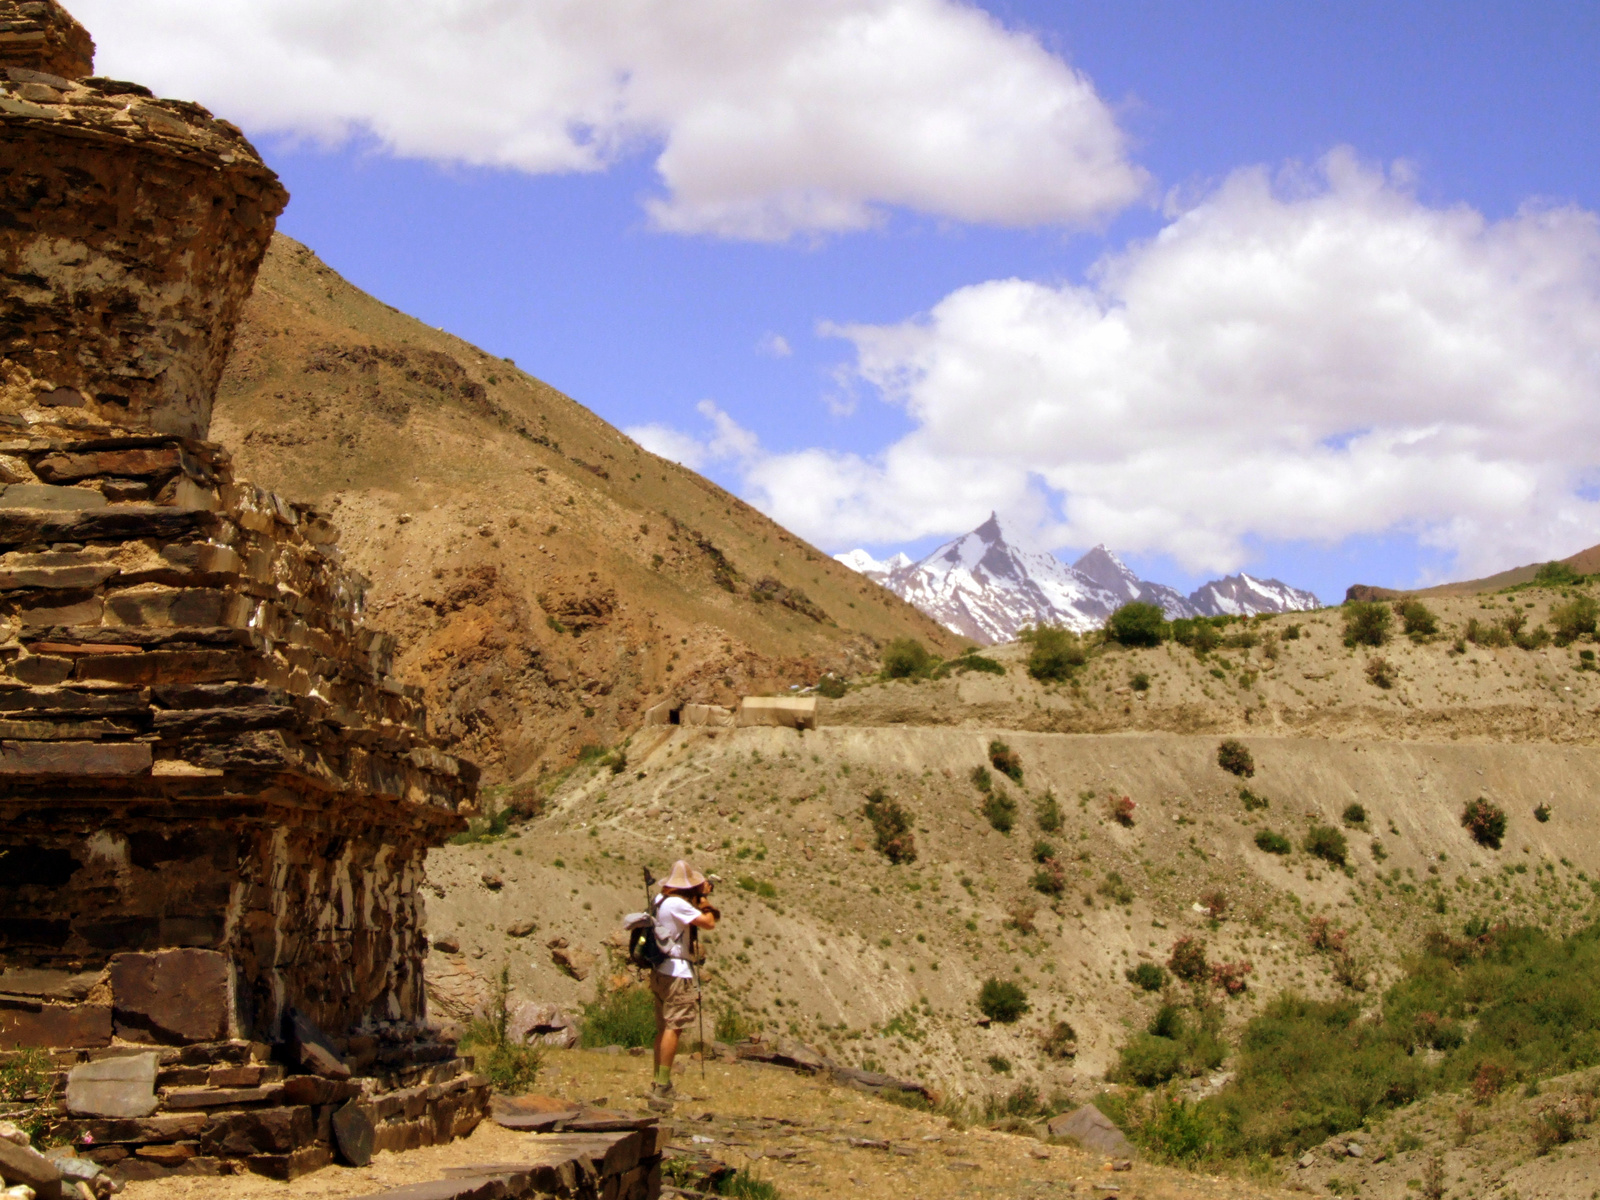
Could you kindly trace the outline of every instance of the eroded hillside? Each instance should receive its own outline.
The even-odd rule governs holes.
[[[391,309],[342,280],[303,246],[276,237],[246,310],[216,405],[212,436],[233,449],[241,474],[287,495],[332,509],[348,561],[372,580],[371,623],[400,636],[402,675],[425,688],[434,725],[497,783],[568,762],[583,744],[612,744],[661,697],[726,702],[747,691],[812,683],[826,670],[866,670],[882,641],[909,634],[950,650],[956,640],[914,609],[807,545],[704,478],[648,453],[586,409],[506,362]]]

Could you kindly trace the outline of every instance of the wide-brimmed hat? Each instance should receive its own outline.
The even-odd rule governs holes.
[[[668,875],[661,883],[662,888],[684,891],[692,890],[703,887],[708,883],[707,877],[684,860],[678,860],[673,865]]]

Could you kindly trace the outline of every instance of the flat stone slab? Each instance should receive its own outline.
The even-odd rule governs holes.
[[[109,1058],[79,1065],[69,1072],[66,1093],[66,1108],[75,1115],[116,1118],[144,1118],[155,1112],[158,1105],[155,1089],[159,1055],[155,1051]]]
[[[1109,1155],[1125,1157],[1133,1153],[1133,1147],[1120,1129],[1107,1117],[1092,1105],[1086,1104],[1068,1114],[1056,1117],[1047,1124],[1050,1136],[1074,1138],[1084,1149]]]

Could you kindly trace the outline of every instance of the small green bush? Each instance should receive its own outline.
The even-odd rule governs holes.
[[[1238,795],[1246,811],[1255,811],[1267,809],[1270,805],[1269,800],[1256,794],[1247,787],[1240,787]]]
[[[987,768],[981,765],[974,768],[970,775],[971,782],[981,792],[987,793],[992,790],[993,783],[991,774]]]
[[[1063,825],[1063,815],[1053,792],[1047,792],[1045,796],[1035,803],[1035,817],[1037,825],[1042,832],[1049,833],[1059,832]]]
[[[1343,833],[1331,826],[1317,824],[1310,827],[1303,843],[1305,852],[1340,867],[1345,865],[1348,852],[1348,843]]]
[[[1217,762],[1221,768],[1237,776],[1246,777],[1253,777],[1255,770],[1252,753],[1244,744],[1235,739],[1225,739],[1218,745]]]
[[[1381,646],[1387,642],[1394,615],[1390,606],[1376,601],[1350,601],[1343,606],[1344,644],[1350,648],[1360,645]]]
[[[1109,639],[1127,647],[1157,647],[1169,633],[1164,614],[1158,605],[1135,601],[1122,605],[1109,618],[1105,628]]]
[[[1125,971],[1125,979],[1147,992],[1158,992],[1165,985],[1168,973],[1164,968],[1154,962],[1143,962]]]
[[[1395,603],[1395,611],[1402,620],[1404,634],[1414,637],[1427,637],[1438,633],[1438,618],[1421,600],[1410,599]]]
[[[1194,983],[1204,979],[1209,971],[1205,951],[1205,941],[1186,934],[1172,945],[1167,967],[1174,976],[1186,982]]]
[[[758,1027],[730,1005],[722,1009],[715,1020],[713,1035],[716,1040],[731,1044],[745,1040],[758,1032]]]
[[[630,986],[602,994],[596,1001],[585,1005],[579,1044],[587,1048],[615,1045],[626,1047],[650,1047],[655,1037],[654,997],[648,988]]]
[[[981,806],[984,815],[993,829],[1008,835],[1014,827],[1017,815],[1017,802],[1002,788],[996,787],[986,794]]]
[[[1351,803],[1344,808],[1342,815],[1343,824],[1350,827],[1364,827],[1367,822],[1367,814],[1364,806],[1359,803]]]
[[[1087,662],[1087,652],[1080,637],[1074,632],[1060,627],[1044,626],[1025,633],[1031,644],[1027,665],[1028,675],[1041,682],[1063,682]]]
[[[1556,641],[1562,645],[1568,645],[1582,635],[1595,634],[1597,621],[1600,617],[1600,605],[1590,595],[1578,595],[1568,602],[1551,609],[1550,622],[1554,629]]]
[[[1540,823],[1546,823],[1550,820],[1552,813],[1552,808],[1547,802],[1542,802],[1534,808],[1535,819]]]
[[[1477,844],[1492,849],[1500,849],[1507,826],[1507,816],[1503,809],[1486,798],[1480,797],[1468,803],[1463,810],[1461,824]]]
[[[981,987],[978,999],[978,1006],[981,1012],[992,1020],[1004,1024],[1014,1023],[1031,1010],[1026,993],[1021,986],[1011,981],[1004,981],[991,976]]]
[[[992,740],[988,748],[990,762],[993,767],[1020,785],[1023,779],[1023,770],[1020,758],[1004,741]]]
[[[1056,1021],[1041,1040],[1041,1047],[1046,1056],[1053,1059],[1070,1059],[1076,1056],[1077,1048],[1077,1034],[1072,1025],[1065,1021]]]
[[[1299,640],[1301,636],[1301,626],[1298,624],[1289,624],[1284,627],[1281,636],[1284,641],[1294,640]]]
[[[1030,886],[1041,893],[1050,896],[1060,896],[1065,890],[1066,883],[1064,870],[1058,860],[1052,857],[1044,860],[1030,878]]]
[[[1398,680],[1398,674],[1394,666],[1385,658],[1381,656],[1374,656],[1368,660],[1365,670],[1366,676],[1369,682],[1378,687],[1385,690],[1391,689]]]
[[[1135,900],[1135,893],[1118,872],[1109,872],[1097,888],[1098,893],[1117,905],[1129,905]]]
[[[738,887],[767,899],[775,899],[778,893],[774,885],[768,881],[749,876],[742,876],[737,881]]]
[[[1175,1040],[1147,1033],[1138,1033],[1122,1047],[1115,1073],[1118,1079],[1145,1087],[1155,1087],[1176,1077],[1183,1069],[1184,1054],[1182,1045]]]
[[[821,678],[816,685],[818,693],[826,698],[835,699],[843,698],[847,694],[849,689],[846,680],[834,674],[830,673]]]
[[[1289,855],[1292,851],[1292,843],[1283,834],[1264,828],[1255,833],[1254,842],[1258,849],[1268,853],[1279,855]]]
[[[751,1173],[750,1168],[746,1165],[724,1179],[717,1186],[717,1195],[732,1198],[736,1200],[781,1200],[781,1193],[775,1184]]]
[[[1009,1058],[998,1054],[989,1056],[986,1061],[992,1072],[999,1074],[1009,1074],[1012,1070],[1012,1064]]]
[[[868,795],[863,813],[874,830],[875,848],[890,862],[897,865],[914,862],[917,854],[910,814],[896,801],[879,788]]]
[[[938,665],[938,661],[919,640],[911,638],[902,638],[891,641],[884,651],[881,674],[883,679],[919,678],[927,676]]]
[[[1033,859],[1037,863],[1042,863],[1057,856],[1056,847],[1048,841],[1041,839],[1035,841],[1032,850]]]
[[[1136,672],[1130,678],[1130,685],[1132,689],[1137,692],[1144,692],[1149,690],[1151,683],[1150,676],[1144,672]]]
[[[1532,582],[1535,586],[1546,587],[1559,587],[1575,585],[1584,578],[1568,564],[1558,561],[1552,561],[1544,564],[1539,568]]]

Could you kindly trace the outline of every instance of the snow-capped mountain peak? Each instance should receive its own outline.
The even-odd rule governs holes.
[[[839,561],[879,583],[953,630],[985,645],[1012,640],[1027,625],[1056,624],[1083,631],[1099,627],[1120,606],[1133,600],[1157,604],[1168,618],[1301,610],[1320,606],[1316,596],[1273,580],[1259,580],[1243,573],[1207,583],[1188,597],[1165,585],[1143,580],[1107,547],[1099,544],[1070,566],[1052,555],[1021,549],[1006,540],[1000,519],[995,514],[971,532],[950,541],[914,563],[901,552],[882,562],[861,549],[835,556]]]

